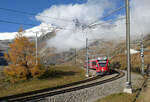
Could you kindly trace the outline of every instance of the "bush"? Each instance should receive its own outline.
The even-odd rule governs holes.
[[[30,78],[41,78],[46,74],[46,70],[43,65],[37,64],[39,65],[35,65],[31,68],[30,69],[29,71],[25,66],[17,65],[10,65],[6,68],[4,69],[4,73],[7,79],[7,81],[10,81],[12,83],[21,82],[19,81],[24,81]]]
[[[10,66],[4,69],[4,73],[6,76],[8,81],[12,82],[13,83],[20,81],[23,81],[27,79],[28,72],[26,68],[26,67],[18,65],[19,66],[11,65]]]
[[[34,78],[38,78],[42,77],[46,70],[45,70],[44,66],[43,66],[39,64],[37,65],[36,65],[32,68],[31,68],[30,72],[31,70],[31,76]]]

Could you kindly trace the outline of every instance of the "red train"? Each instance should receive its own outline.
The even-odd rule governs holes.
[[[88,64],[90,69],[95,69],[97,73],[102,74],[109,74],[110,70],[109,67],[110,63],[108,59],[109,58],[104,57],[106,58],[103,58],[91,59],[89,60],[89,64]]]

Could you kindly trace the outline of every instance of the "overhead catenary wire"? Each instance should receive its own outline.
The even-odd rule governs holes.
[[[104,21],[106,22],[98,23],[94,24],[89,26],[89,27],[93,27],[98,25],[102,25],[108,23],[114,22],[115,21],[124,20],[125,18],[126,17],[122,17],[114,20],[111,19],[111,20]]]
[[[101,19],[107,18],[108,17],[121,10],[126,7],[124,6],[126,5],[122,6],[118,8],[107,14],[100,18]],[[99,21],[99,20],[100,19],[96,20],[89,24],[88,26],[90,26]]]
[[[36,26],[38,25],[32,24],[30,24],[17,22],[5,20],[0,20],[0,22],[7,23],[20,25],[32,26]]]
[[[33,27],[34,26],[38,26],[35,24],[27,23],[23,23],[14,21],[6,20],[1,20],[0,18],[0,22],[13,24],[22,25],[29,26]],[[88,27],[90,27],[94,26],[101,25],[111,22],[113,22],[113,20],[110,20],[106,21],[102,23],[98,23],[91,26]],[[75,30],[73,29],[65,28],[61,27],[50,27],[53,28],[65,30]],[[117,21],[125,19],[124,17],[121,18],[114,20]]]
[[[11,12],[15,12],[23,14],[32,15],[36,15],[36,13],[26,12],[18,10],[10,9],[6,8],[2,8],[0,7],[1,10],[10,11]],[[34,24],[29,24],[17,22],[5,20],[0,20],[0,22],[7,23],[16,24],[30,26],[38,26]],[[103,23],[93,24],[95,23],[100,20],[96,20],[96,21],[90,24],[87,24],[89,25],[85,27],[90,27],[98,25],[102,25],[109,22],[113,22],[113,20],[110,20],[106,21]],[[126,6],[122,6],[119,8],[114,10],[110,13],[102,17],[101,20],[103,17],[103,19],[110,16],[116,12],[117,12],[125,7]],[[37,16],[47,17],[53,19],[67,21],[71,21],[71,22],[74,20],[67,20],[59,18],[57,18],[46,16],[39,15]],[[66,30],[72,30],[74,29],[70,29],[61,27],[51,27],[54,28]],[[119,20],[122,20],[122,18],[120,18],[115,21]],[[78,22],[81,24],[83,23]]]
[[[0,7],[1,10],[10,11],[10,12],[14,12],[22,14],[31,15],[35,15],[43,17],[45,17],[57,20],[68,21],[66,22],[70,21],[68,22],[73,22],[73,20],[68,20],[60,18],[51,17],[47,16],[38,15],[35,13],[28,12],[17,10],[6,8],[4,8]],[[16,22],[3,20],[0,20],[0,22],[8,23],[15,24],[20,24],[18,25],[22,24],[20,25],[33,26],[37,26],[33,24],[28,24]],[[108,14],[106,15],[101,18],[102,19],[103,19],[110,16],[116,12],[117,12],[124,8],[126,6],[121,6],[121,7],[114,10]],[[90,24],[89,23],[87,27],[91,27],[92,25],[92,24],[93,24],[100,20],[100,19],[99,19],[95,21]],[[110,21],[103,22],[105,23],[97,24],[93,25],[94,26],[98,25],[102,25],[109,22],[113,22],[109,20]],[[58,29],[69,30],[74,30],[72,29],[68,29],[67,27],[67,29],[62,27],[58,27]],[[83,23],[78,22],[81,24]]]
[[[25,15],[29,15],[34,16],[36,15],[36,16],[48,18],[61,21],[71,23],[67,25],[73,25],[73,20],[69,20],[61,18],[51,17],[49,16],[37,15],[38,14],[36,13],[29,12],[17,10],[6,8],[4,8],[0,7],[0,10],[12,12],[21,14]],[[45,21],[48,23],[53,23],[51,22]]]
[[[51,18],[52,19],[64,21],[67,22],[65,21],[70,22],[71,22],[72,24],[73,20],[69,20],[61,18],[52,17],[48,16],[37,15],[38,14],[36,13],[27,12],[23,11],[17,10],[6,8],[4,8],[0,7],[0,10],[9,11],[10,12],[14,12],[22,14],[30,15],[35,16],[35,15],[42,17]],[[105,15],[99,19],[87,25],[90,26],[95,23],[99,21],[101,19],[102,19],[106,18],[110,16],[116,12],[120,11],[121,9],[125,8],[125,6],[121,6],[121,7],[116,9],[109,13]],[[78,22],[81,24],[83,23]],[[51,22],[50,21],[50,23],[51,23]]]
[[[0,11],[1,10],[12,12],[23,14],[35,16],[36,15],[42,17],[50,18],[53,19],[57,20],[66,21],[72,22],[72,20],[68,20],[61,18],[52,17],[48,16],[37,15],[37,13],[26,12],[24,11],[17,10],[6,8],[4,8],[0,7]]]
[[[87,41],[88,43],[88,38],[86,36],[86,57],[87,63],[85,64],[87,64],[86,68],[87,66],[86,70],[86,74],[87,78],[89,76],[88,69],[89,71],[88,65],[89,61],[87,60],[89,60],[88,49],[88,45]],[[124,7],[121,7],[113,11],[107,15],[106,15],[100,19],[103,19],[110,16],[116,12],[117,12],[124,8],[126,6],[122,6]],[[88,28],[92,27],[93,24],[99,21],[100,20],[97,20],[91,23],[86,26],[82,26],[82,30],[86,30],[84,29]],[[100,24],[99,23],[99,25],[100,25]]]
[[[33,27],[38,25],[32,24],[22,23],[13,21],[3,20],[0,19],[0,22],[7,23],[20,25],[30,26]],[[74,29],[70,29],[61,27],[50,27],[53,28],[66,30],[72,30]]]

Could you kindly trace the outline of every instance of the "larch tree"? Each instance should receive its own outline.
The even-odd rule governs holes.
[[[24,32],[22,28],[20,28],[17,35],[16,36],[12,44],[8,45],[10,46],[10,51],[8,52],[8,56],[6,57],[9,62],[14,65],[18,65],[25,66],[27,68],[31,67],[30,66],[35,64],[35,46],[34,42],[30,42],[28,38],[24,36],[23,35]]]
[[[39,76],[40,70],[39,65],[36,65],[35,48],[35,43],[30,41],[29,40],[27,37],[23,36],[24,32],[22,28],[20,28],[17,35],[16,36],[13,41],[9,46],[10,46],[10,49],[8,53],[9,54],[5,54],[5,57],[10,64],[9,64],[8,68],[7,68],[4,70],[7,75],[10,76],[11,76],[11,80],[13,79],[13,80],[17,78],[18,79],[22,79],[24,80],[35,76],[31,76],[34,75],[38,74]],[[35,70],[36,68],[37,70],[37,71]],[[13,75],[13,78],[12,77]]]

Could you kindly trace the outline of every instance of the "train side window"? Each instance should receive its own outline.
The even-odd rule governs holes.
[[[95,61],[94,62],[93,60],[92,65],[97,65]]]

